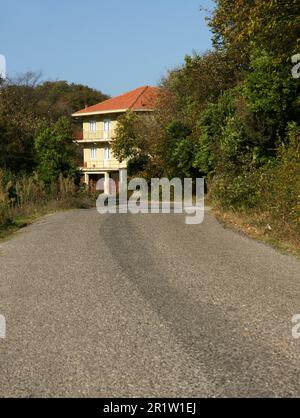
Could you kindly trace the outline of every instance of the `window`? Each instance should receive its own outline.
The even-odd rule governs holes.
[[[104,120],[104,130],[105,132],[109,132],[110,128],[110,120]]]
[[[104,120],[104,138],[107,139],[109,138],[110,124],[110,120]]]
[[[109,147],[105,147],[104,150],[104,159],[106,160],[110,160],[111,158],[111,148]]]
[[[91,132],[95,133],[97,129],[97,125],[96,121],[90,121],[89,126],[89,128],[90,132]]]
[[[91,160],[96,160],[97,158],[97,148],[91,148],[90,151],[90,156]]]

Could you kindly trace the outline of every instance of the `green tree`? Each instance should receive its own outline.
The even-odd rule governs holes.
[[[71,114],[80,109],[84,108],[86,105],[89,106],[108,99],[109,97],[101,92],[83,85],[73,83],[69,83],[65,81],[46,81],[36,86],[35,90],[35,94],[37,101],[37,107],[40,113],[45,117],[49,118],[53,121],[58,119],[59,117],[64,116],[71,118]]]
[[[34,139],[39,131],[41,126],[49,125],[55,123],[60,117],[64,116],[71,121],[71,115],[74,111],[84,107],[106,99],[108,97],[99,91],[90,88],[86,86],[75,84],[70,84],[64,81],[48,82],[40,82],[40,74],[29,72],[13,80],[0,80],[0,168],[12,171],[14,173],[25,172],[29,173],[35,170],[37,162],[34,146]]]
[[[77,171],[76,164],[76,147],[73,141],[73,133],[71,125],[68,119],[62,116],[57,122],[50,126],[43,126],[35,138],[35,148],[37,155],[38,163],[37,170],[40,177],[45,183],[49,184],[58,179],[60,175],[67,176],[75,176]]]
[[[278,59],[282,62],[289,60],[293,53],[297,52],[300,45],[300,27],[299,0],[275,0],[265,1],[243,0],[216,0],[216,7],[210,21],[210,25],[214,34],[214,44],[218,48],[234,49],[244,56],[248,55],[253,46],[262,48],[276,55]]]
[[[1,84],[0,91],[0,168],[15,172],[26,171],[31,171],[35,165],[35,159],[33,149],[33,141],[34,135],[39,126],[40,120],[35,113],[36,107],[36,101],[33,93],[33,89],[30,85],[12,84],[6,81]]]
[[[155,141],[152,140],[156,130],[156,122],[153,115],[143,114],[140,115],[132,111],[128,111],[118,119],[118,125],[116,133],[116,137],[112,144],[113,153],[120,162],[127,160],[128,162],[128,169],[129,175],[138,175],[138,174],[147,178],[154,173],[155,159],[156,154],[154,150],[155,146]]]

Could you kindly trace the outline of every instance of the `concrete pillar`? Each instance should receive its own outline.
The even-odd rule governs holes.
[[[89,174],[88,173],[84,173],[84,182],[88,187],[89,183]]]
[[[104,194],[110,195],[108,194],[110,194],[109,179],[109,172],[105,172],[104,187]]]

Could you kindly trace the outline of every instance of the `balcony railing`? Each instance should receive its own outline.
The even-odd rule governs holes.
[[[126,168],[126,163],[122,162],[121,164],[117,159],[112,159],[110,160],[97,160],[84,162],[83,166],[82,167],[83,169],[96,170],[115,169]]]
[[[77,135],[76,140],[81,141],[107,141],[112,140],[114,139],[116,135],[115,130],[103,131],[105,130],[98,130],[93,132],[88,130],[83,130],[82,135]]]

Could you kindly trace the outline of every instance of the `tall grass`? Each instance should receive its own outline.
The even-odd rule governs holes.
[[[11,223],[12,218],[11,207],[11,201],[9,197],[9,191],[12,185],[12,181],[7,181],[4,172],[0,170],[0,228],[1,226],[5,226],[10,223]]]
[[[18,224],[20,220],[30,219],[47,212],[65,209],[90,207],[93,201],[84,188],[79,187],[75,185],[73,178],[65,178],[62,176],[54,183],[46,185],[40,180],[36,174],[30,176],[23,175],[16,178],[3,170],[0,170],[0,231]]]

